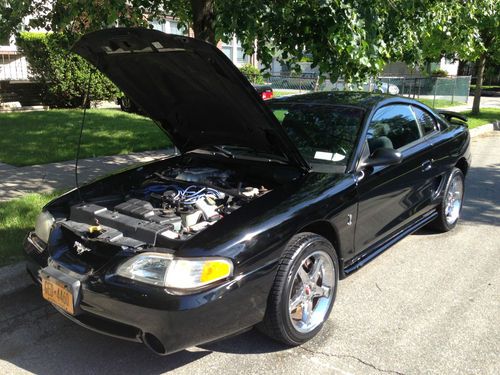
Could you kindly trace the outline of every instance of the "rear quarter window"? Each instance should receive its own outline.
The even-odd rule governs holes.
[[[423,131],[426,135],[435,131],[438,130],[437,124],[436,121],[432,115],[426,111],[414,106],[412,108],[414,112],[418,122],[420,125]]]

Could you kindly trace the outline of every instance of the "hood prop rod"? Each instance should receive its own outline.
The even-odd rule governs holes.
[[[80,202],[84,202],[83,201],[80,190],[78,176],[78,168],[80,153],[83,131],[86,117],[87,103],[91,104],[90,103],[90,91],[91,81],[94,71],[92,68],[89,75],[86,89],[84,95],[82,106],[83,106],[83,111],[81,123],[79,136],[77,146],[75,161],[74,173],[75,177],[75,187],[77,191]]]

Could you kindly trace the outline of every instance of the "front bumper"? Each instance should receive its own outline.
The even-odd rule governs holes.
[[[274,263],[235,278],[208,290],[188,295],[175,295],[165,289],[136,282],[119,276],[101,275],[76,275],[53,262],[47,265],[48,257],[43,257],[39,250],[35,249],[30,234],[25,242],[25,250],[28,257],[28,271],[36,281],[40,281],[40,269],[45,273],[63,272],[68,277],[78,278],[80,286],[77,298],[78,304],[75,315],[70,315],[56,307],[62,314],[79,324],[98,332],[120,338],[144,343],[158,354],[169,354],[193,346],[209,342],[231,335],[249,328],[261,321],[264,316],[268,295],[273,282],[277,264]]]

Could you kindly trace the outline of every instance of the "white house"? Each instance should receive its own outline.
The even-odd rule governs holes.
[[[422,75],[421,71],[417,68],[413,68],[406,64],[402,62],[392,62],[385,65],[382,74],[384,76],[392,76],[396,77],[407,76],[418,76]],[[456,76],[458,72],[458,67],[459,63],[458,60],[455,61],[447,59],[443,57],[439,62],[431,63],[428,68],[428,74],[436,70],[442,70],[446,72],[450,76]]]
[[[0,80],[28,80],[28,65],[26,59],[18,50],[12,37],[8,45],[0,45]]]

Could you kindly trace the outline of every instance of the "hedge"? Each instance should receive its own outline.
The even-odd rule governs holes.
[[[70,51],[71,42],[67,36],[59,33],[48,33],[22,32],[17,38],[17,44],[28,61],[30,78],[42,83],[43,87],[42,94],[44,103],[53,107],[70,108],[81,106],[84,99],[90,73],[94,70],[90,87],[90,96],[92,100],[113,100],[120,92],[113,83],[93,68],[82,58]]]
[[[251,64],[248,63],[240,67],[240,71],[244,74],[251,83],[256,84],[263,84],[265,83],[263,75],[260,70]]]

